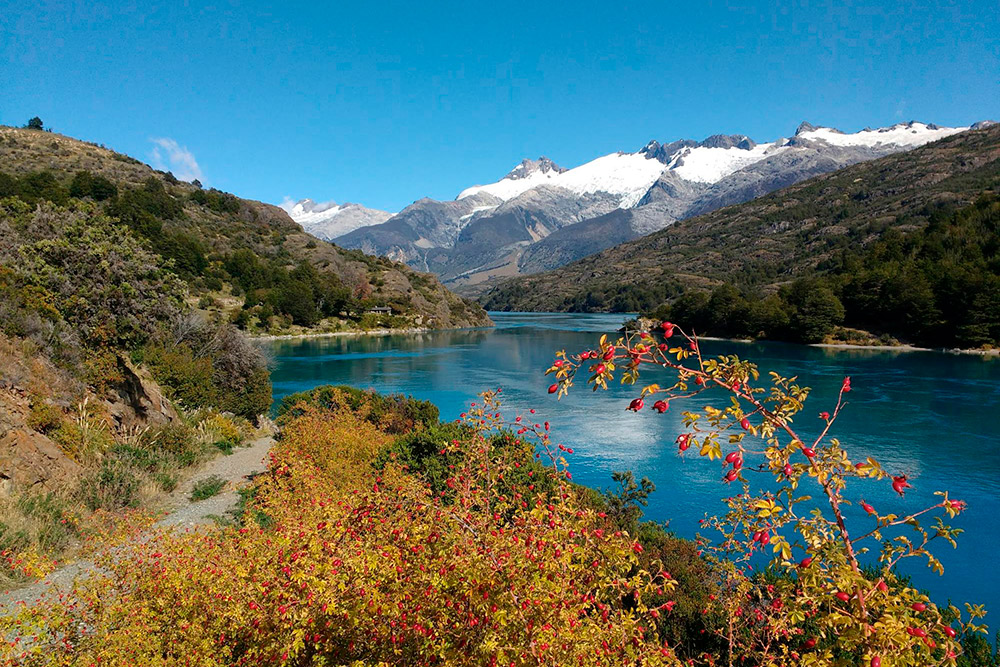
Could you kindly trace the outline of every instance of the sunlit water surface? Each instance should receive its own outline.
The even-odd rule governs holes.
[[[636,390],[617,386],[596,395],[581,385],[558,403],[545,392],[551,380],[543,375],[558,349],[574,352],[593,347],[601,333],[613,334],[622,323],[622,315],[492,313],[496,328],[376,337],[340,337],[267,342],[274,357],[273,379],[275,398],[323,384],[345,384],[387,392],[402,392],[438,404],[443,419],[454,419],[484,389],[503,387],[505,410],[512,415],[537,408],[537,421],[550,420],[557,440],[575,449],[571,461],[574,480],[597,488],[609,486],[611,471],[629,469],[652,480],[657,487],[645,515],[650,519],[667,522],[681,536],[694,537],[698,520],[707,512],[722,512],[721,496],[730,490],[721,483],[721,466],[690,455],[679,458],[674,440],[682,430],[678,405],[662,416],[649,410],[637,415],[623,410]],[[834,433],[854,458],[871,453],[891,471],[908,473],[914,486],[902,503],[886,482],[857,482],[848,492],[853,501],[863,497],[883,512],[901,512],[934,501],[933,491],[944,490],[969,503],[969,509],[953,523],[966,530],[956,551],[943,542],[935,547],[947,570],[942,578],[913,562],[905,569],[939,601],[986,603],[994,612],[987,618],[995,628],[1000,608],[1000,573],[994,564],[1000,542],[1000,438],[997,433],[1000,416],[1000,359],[939,353],[866,350],[835,350],[783,344],[703,341],[705,355],[734,353],[786,376],[796,376],[813,390],[808,406],[797,424],[802,434],[816,433],[822,424],[816,414],[831,409],[843,376],[851,376],[854,390]],[[870,525],[860,508],[849,508],[849,520],[859,527]]]

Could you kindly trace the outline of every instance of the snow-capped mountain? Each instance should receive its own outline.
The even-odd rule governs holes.
[[[392,217],[392,213],[365,207],[359,204],[349,203],[339,205],[332,201],[317,203],[310,199],[304,199],[294,202],[287,200],[280,205],[307,232],[324,239],[332,239],[343,235],[362,227],[380,224]]]
[[[601,192],[620,196],[620,208],[630,208],[638,204],[644,194],[667,170],[690,182],[714,184],[735,172],[808,141],[822,142],[837,147],[860,147],[891,152],[920,145],[946,137],[970,128],[946,128],[915,122],[910,122],[876,130],[866,129],[849,135],[832,128],[816,127],[804,122],[795,134],[795,140],[784,139],[758,144],[744,135],[715,135],[701,142],[681,140],[665,146],[653,140],[637,153],[615,153],[603,156],[572,169],[559,169],[545,157],[535,161],[526,160],[498,182],[470,187],[460,193],[458,199],[477,193],[485,192],[507,201],[530,189],[542,185],[564,188],[580,195]],[[544,161],[552,167],[532,169],[533,164]]]
[[[636,152],[613,152],[567,170],[547,158],[524,160],[497,182],[467,187],[452,202],[420,199],[393,216],[380,211],[380,224],[364,223],[356,213],[347,226],[334,222],[345,207],[298,203],[288,212],[309,231],[347,246],[378,253],[438,274],[449,287],[474,294],[493,279],[550,269],[615,244],[661,229],[676,221],[750,199],[822,173],[912,148],[970,129],[966,127],[944,127],[912,121],[883,128],[844,133],[836,129],[802,123],[793,136],[759,144],[745,135],[714,135],[702,141],[683,139],[664,144],[652,140]]]

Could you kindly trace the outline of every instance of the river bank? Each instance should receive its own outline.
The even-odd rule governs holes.
[[[987,357],[1000,356],[1000,349],[935,348],[916,346],[904,343],[851,343],[839,342],[807,343],[788,343],[810,347],[849,350],[874,350],[898,352],[931,352],[951,354],[973,355]],[[658,329],[659,322],[648,318],[639,318],[635,319],[626,319],[624,325],[617,330],[620,332],[644,330],[653,331]],[[718,337],[712,336],[698,336],[699,340],[743,343],[766,342],[787,342],[785,341],[770,341],[764,337],[759,339]],[[637,324],[639,328],[633,328]]]
[[[412,328],[389,328],[366,330],[354,330],[330,332],[320,332],[289,334],[263,335],[247,335],[252,340],[262,340],[266,341],[320,338],[351,336],[378,336],[425,333],[440,330],[423,327],[416,327]]]

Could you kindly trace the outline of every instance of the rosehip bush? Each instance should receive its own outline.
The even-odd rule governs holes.
[[[828,665],[903,666],[954,665],[962,649],[956,637],[986,630],[975,622],[986,613],[981,606],[966,605],[965,616],[955,606],[940,607],[896,576],[896,567],[903,559],[924,558],[933,571],[944,572],[929,546],[940,541],[954,545],[960,530],[945,523],[965,509],[964,503],[939,491],[939,502],[902,516],[881,512],[861,499],[855,485],[887,482],[901,497],[911,485],[904,473],[892,474],[871,457],[854,460],[831,433],[853,387],[845,377],[833,408],[819,413],[819,435],[811,440],[799,435],[793,420],[802,413],[810,391],[796,380],[771,373],[763,384],[757,366],[732,355],[704,358],[697,337],[665,321],[659,333],[634,332],[613,342],[602,336],[596,348],[571,355],[561,351],[547,373],[555,377],[549,392],[563,398],[579,380],[596,390],[614,381],[641,387],[626,410],[681,411],[685,431],[676,438],[680,455],[690,451],[720,464],[720,484],[737,485],[725,502],[726,513],[704,519],[703,527],[714,537],[698,536],[703,555],[713,566],[719,592],[704,613],[717,621],[712,631],[725,643],[720,656],[690,657],[688,663],[713,664],[722,659],[730,665]],[[847,522],[843,507],[857,501],[868,514],[865,522]],[[652,370],[658,383],[638,384]],[[863,564],[875,563],[875,576],[866,575]],[[807,494],[818,492],[821,502]]]
[[[617,529],[571,480],[565,457],[570,449],[551,443],[548,424],[535,424],[530,415],[504,421],[495,394],[487,394],[464,415],[462,428],[441,429],[419,443],[438,445],[446,466],[435,468],[434,486],[392,453],[398,441],[370,419],[365,405],[345,406],[352,398],[329,393],[325,406],[296,404],[269,459],[267,472],[256,479],[244,525],[184,532],[158,531],[98,557],[99,570],[62,597],[44,599],[0,620],[0,654],[11,665],[73,665],[680,665],[673,648],[660,641],[655,616],[670,613],[667,602],[652,608],[646,600],[670,595],[677,583],[653,561],[639,565],[643,549],[633,536]]]

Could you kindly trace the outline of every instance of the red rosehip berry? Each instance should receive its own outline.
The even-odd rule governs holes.
[[[726,455],[725,462],[731,464],[740,459],[742,455],[737,451],[733,451]]]
[[[644,402],[642,398],[636,398],[631,401],[627,409],[636,412],[640,411],[644,406]]]
[[[847,602],[851,599],[851,595],[843,591],[839,591],[835,595],[838,599],[843,602]]]
[[[887,584],[883,581],[879,581],[877,585],[878,590],[883,593],[888,592],[888,588]]]
[[[704,385],[705,381],[703,377],[699,375],[695,377],[695,383],[698,385]]]
[[[870,661],[870,667],[881,667],[882,663],[881,658],[878,656],[873,656]]]
[[[807,650],[811,649],[815,647],[817,642],[815,638],[810,638],[803,642],[802,647],[803,649]]]
[[[658,412],[662,414],[669,408],[669,403],[662,400],[658,400],[653,404],[653,408]]]
[[[783,468],[783,473],[786,477],[790,478],[793,475],[794,471],[791,465],[789,464],[785,464]]]
[[[830,416],[829,412],[824,411],[819,414],[819,417],[824,420],[829,420]]]
[[[924,603],[920,602],[916,602],[911,605],[912,609],[917,612],[921,612],[925,611],[927,607]]]
[[[871,505],[864,501],[862,501],[861,504],[862,508],[869,514],[875,514],[876,512],[875,508]]]
[[[813,561],[813,557],[807,556],[800,561],[799,566],[802,568],[808,568]]]
[[[606,367],[604,363],[600,363],[595,366],[594,370],[596,374],[602,374],[606,371]]]
[[[957,634],[953,627],[947,626],[943,626],[942,631],[950,638],[955,638]]]
[[[816,453],[812,448],[807,447],[803,447],[802,452],[807,458],[811,459],[815,457]]]
[[[548,387],[548,393],[551,394],[555,393],[559,389],[558,384],[553,384]]]
[[[842,391],[846,393],[851,391],[851,380],[849,376],[845,377],[842,386]]]
[[[767,546],[771,540],[769,532],[762,532],[760,536],[759,541],[762,546]]]
[[[745,417],[743,417],[740,422],[740,426],[745,430],[749,430],[751,425],[750,424],[749,420]]]
[[[690,438],[689,434],[680,434],[677,439],[678,446],[680,451],[686,451],[690,446]]]
[[[727,482],[731,482],[736,480],[738,478],[739,474],[738,470],[734,469],[726,473],[725,478]]]
[[[604,353],[603,358],[606,362],[614,358],[616,352],[616,348],[614,346],[610,346]]]
[[[893,477],[892,487],[900,496],[904,496],[904,491],[906,488],[910,488],[913,486],[908,483],[906,475],[902,475],[898,476]]]

